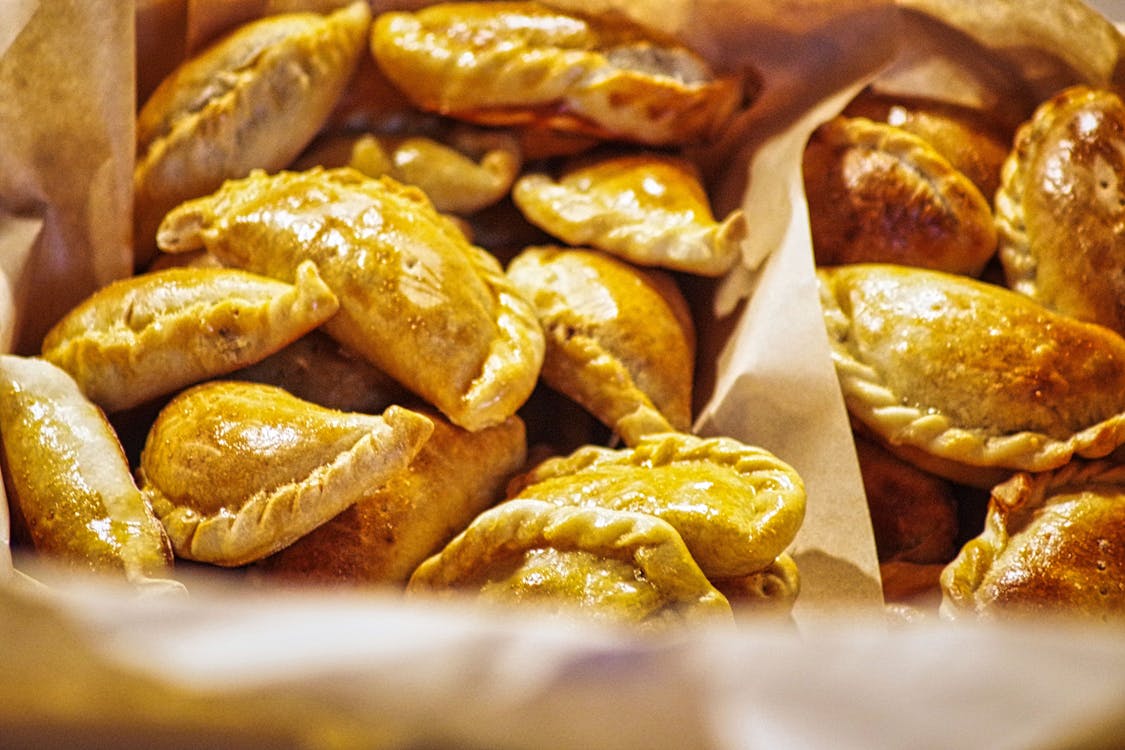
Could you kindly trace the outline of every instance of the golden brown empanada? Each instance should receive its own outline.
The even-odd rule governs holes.
[[[100,289],[71,310],[47,333],[42,345],[42,356],[71,374],[88,397],[109,412],[136,406],[204,379],[219,376],[258,361],[303,336],[336,314],[339,302],[318,274],[311,261],[297,269],[292,284],[241,270],[222,268],[170,268],[118,280]]]
[[[577,401],[632,446],[646,433],[690,430],[695,346],[694,325],[685,299],[670,276],[641,270],[596,251],[540,246],[528,248],[509,263],[507,275],[535,308],[546,335],[547,348],[541,375],[545,383]]]
[[[312,259],[340,302],[340,311],[323,326],[326,331],[437,408],[458,425],[473,430],[500,423],[517,410],[535,386],[544,354],[543,332],[531,306],[516,291],[493,256],[470,243],[452,222],[436,211],[422,192],[387,178],[369,178],[351,168],[270,174],[256,172],[246,179],[229,181],[213,195],[187,202],[170,212],[159,232],[160,247],[177,253],[204,247],[230,265],[288,280],[303,261]]]
[[[678,534],[667,522],[645,514],[595,507],[560,506],[533,500],[509,500],[481,514],[442,550],[421,564],[410,579],[407,591],[421,595],[473,595],[487,602],[536,607],[540,610],[581,616],[608,623],[627,623],[657,629],[689,623],[731,619],[730,605],[700,571]]]
[[[745,576],[730,578],[717,578],[711,581],[728,600],[737,618],[753,622],[766,618],[789,618],[800,591],[800,573],[796,561],[787,553],[782,553],[774,562],[757,572]]]
[[[273,171],[284,168],[312,139],[333,109],[363,52],[372,15],[368,2],[354,2],[330,14],[298,13],[273,15],[245,24],[183,63],[160,84],[142,107],[137,118],[137,157],[134,172],[135,240],[138,264],[143,266],[156,248],[155,233],[164,214],[182,201],[212,192],[227,178],[244,177],[253,167]]]
[[[135,484],[125,453],[102,412],[82,394],[74,380],[63,370],[40,358],[0,354],[0,439],[4,485],[12,504],[13,520],[23,525],[36,551],[75,570],[121,572],[127,580],[147,588],[177,589],[182,587],[166,578],[172,573],[172,550],[163,528]]]
[[[372,24],[371,49],[382,70],[418,107],[486,125],[529,125],[656,145],[681,144],[711,137],[731,117],[743,94],[740,80],[716,76],[702,57],[673,40],[662,39],[621,17],[597,17],[562,11],[534,2],[459,2],[438,4],[412,12],[389,12],[379,15]]]
[[[596,446],[583,447],[568,456],[549,459],[512,481],[509,497],[539,500],[559,505],[604,508],[651,514],[668,522],[679,532],[697,563],[709,578],[734,578],[756,573],[772,564],[792,542],[804,518],[806,496],[803,482],[795,470],[767,451],[727,437],[704,438],[677,432],[643,437],[635,447],[617,450]]]
[[[964,546],[958,557],[945,568],[940,579],[943,591],[941,614],[949,618],[1035,616],[1073,617],[1097,621],[1119,621],[1125,614],[1125,467],[1113,461],[1073,461],[1057,471],[1038,474],[1020,473],[993,489],[984,531]]]
[[[235,381],[210,381],[181,392],[160,411],[145,443],[138,472],[141,489],[165,527],[178,557],[232,567],[255,561],[281,549],[381,487],[409,464],[433,431],[433,422],[421,414],[393,405],[380,415],[340,412],[308,403],[275,386]]]
[[[416,567],[471,523],[474,517],[503,498],[505,485],[526,460],[526,441],[523,421],[515,415],[499,425],[475,432],[465,431],[430,413],[435,430],[406,469],[391,478],[386,484],[286,548],[260,562],[254,568],[274,580],[326,584],[404,584]]]
[[[995,198],[1000,241],[999,253],[1008,285],[1057,311],[1125,332],[1125,240],[1121,239],[1125,216],[1125,103],[1117,92],[1079,86],[1064,90],[1041,105],[1017,133],[1012,151],[1002,170],[1003,183]]]
[[[821,125],[812,135],[804,153],[803,172],[816,263],[823,265],[863,262],[897,263],[974,276],[980,274],[996,249],[996,231],[988,199],[925,140],[900,128],[863,118],[838,116]]]
[[[570,245],[593,247],[643,266],[654,266],[706,276],[720,276],[738,262],[748,227],[741,209],[736,209],[721,221],[716,221],[698,174],[688,161],[674,157],[652,154],[632,154],[596,160],[567,170],[558,180],[539,172],[525,174],[516,181],[511,195],[514,202],[532,223]]]
[[[1062,466],[1073,456],[1102,457],[1125,441],[1125,339],[1110,330],[1054,313],[1019,293],[961,276],[896,265],[860,264],[819,269],[820,295],[835,365],[850,416],[893,452],[930,471],[974,486],[991,486],[1017,470],[1042,471]]]

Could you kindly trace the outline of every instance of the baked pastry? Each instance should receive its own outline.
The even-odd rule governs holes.
[[[257,171],[246,179],[229,181],[215,194],[186,202],[169,213],[159,231],[159,244],[164,251],[181,252],[205,247],[226,263],[287,281],[303,262],[311,259],[340,301],[340,311],[323,325],[325,331],[434,406],[456,424],[471,430],[498,424],[515,412],[534,388],[544,356],[543,332],[531,306],[518,294],[493,256],[468,242],[457,226],[436,211],[422,192],[387,178],[370,178],[351,168],[267,174]]]
[[[646,514],[595,507],[560,506],[533,500],[509,500],[481,514],[442,550],[421,564],[410,579],[407,591],[416,595],[474,597],[485,602],[529,606],[538,611],[658,630],[691,623],[730,620],[731,606],[699,570],[678,534],[668,523]]]
[[[72,374],[87,397],[111,413],[136,406],[200,381],[225,374],[264,358],[319,326],[335,314],[339,304],[310,261],[296,270],[292,284],[237,269],[201,267],[168,268],[110,282],[72,309],[47,333],[42,344],[42,356]]]
[[[712,137],[730,118],[742,99],[742,83],[736,78],[715,75],[704,58],[674,40],[660,38],[619,16],[592,16],[555,9],[535,2],[444,2],[412,12],[386,12],[376,17],[371,30],[371,51],[386,76],[420,108],[484,125],[513,125],[538,127],[655,145],[682,144]]]
[[[511,197],[530,222],[569,245],[593,247],[643,266],[654,266],[706,276],[721,276],[738,261],[748,228],[741,209],[736,209],[718,222],[712,214],[710,203],[697,172],[686,159],[654,154],[631,154],[597,160],[567,169],[557,181],[543,172],[528,173],[516,180]]]
[[[167,536],[135,484],[126,456],[104,414],[82,394],[74,380],[63,370],[40,358],[0,354],[0,440],[4,481],[12,507],[13,521],[23,526],[35,550],[47,558],[74,570],[118,573],[137,585],[166,590],[182,588],[170,579],[174,560]]]
[[[546,351],[541,376],[544,382],[577,401],[631,446],[647,433],[690,430],[696,332],[686,302],[673,279],[656,271],[647,273],[596,251],[540,246],[528,248],[509,263],[507,274],[520,292],[533,304],[546,336]]]
[[[950,619],[979,617],[988,619],[1055,616],[1087,620],[1120,622],[1125,613],[1125,467],[1114,461],[1075,461],[1055,471],[1039,474],[1020,473],[993,489],[986,524],[980,535],[968,542],[942,573],[942,615]]]
[[[1125,105],[1117,92],[1078,86],[1064,90],[1041,105],[1029,121],[1018,129],[1011,155],[1003,167],[1003,184],[995,199],[1000,243],[999,255],[1008,285],[1059,312],[1125,332],[1125,243],[1120,234],[1125,215]]]
[[[508,497],[537,500],[558,505],[601,508],[650,514],[668,522],[680,534],[696,562],[709,578],[733,578],[754,574],[774,563],[792,542],[804,518],[806,496],[803,482],[795,470],[765,450],[725,437],[704,438],[679,432],[644,436],[635,447],[620,450],[588,445],[567,456],[549,459],[512,481]]]
[[[165,213],[186,199],[208,194],[219,187],[224,179],[245,176],[253,167],[275,172],[288,164],[308,145],[332,111],[365,48],[371,15],[369,3],[357,1],[328,14],[304,13],[277,14],[244,24],[181,64],[155,90],[138,112],[134,177],[135,244],[138,266],[143,266],[156,249],[155,232]]]
[[[803,155],[803,171],[815,260],[820,265],[866,262],[897,263],[974,276],[979,275],[996,251],[996,233],[991,206],[978,188],[925,140],[902,129],[863,118],[838,116],[821,125],[812,135]]]
[[[850,417],[895,454],[939,475],[973,486],[991,486],[1017,470],[1044,471],[1061,466],[1075,456],[1095,458],[1107,455],[1125,440],[1125,339],[1110,330],[1060,315],[1011,290],[953,274],[886,264],[858,264],[819,269],[820,296],[836,370]]]
[[[181,392],[160,411],[147,437],[137,474],[141,489],[164,526],[178,557],[230,567],[253,562],[281,549],[376,490],[406,468],[433,431],[433,423],[423,415],[394,405],[379,415],[333,411],[302,400],[275,386],[234,381],[210,381]]]
[[[774,562],[757,572],[745,576],[730,578],[716,578],[711,582],[728,600],[737,619],[756,622],[766,618],[789,618],[800,591],[800,573],[796,561],[787,553],[782,553]]]
[[[258,563],[254,569],[271,580],[332,585],[403,585],[421,562],[436,552],[482,512],[503,498],[505,485],[526,460],[526,440],[523,422],[517,415],[496,426],[475,432],[465,431],[430,413],[435,430],[406,469],[390,478],[387,483],[291,545]]]

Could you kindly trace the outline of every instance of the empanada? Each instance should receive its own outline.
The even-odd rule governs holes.
[[[860,264],[819,269],[820,296],[836,369],[850,416],[893,452],[934,473],[974,486],[991,486],[1017,470],[1042,471],[1062,466],[1073,456],[1102,457],[1125,441],[1125,340],[1113,331],[1055,313],[1015,291],[956,275],[896,265]]]
[[[242,270],[223,268],[171,268],[121,279],[104,286],[68,312],[43,338],[42,356],[71,374],[88,397],[109,412],[131,408],[205,379],[222,375],[260,360],[296,340],[331,318],[339,307],[337,299],[317,273],[315,265],[309,261],[296,270],[292,284]]]
[[[631,154],[597,160],[570,168],[557,180],[545,173],[533,172],[518,178],[511,197],[530,222],[570,245],[593,247],[643,266],[653,266],[705,276],[721,276],[738,261],[748,227],[741,209],[736,209],[720,221],[713,216],[709,200],[695,168],[681,158],[652,154]]]
[[[137,154],[134,172],[135,242],[139,266],[155,251],[155,232],[165,213],[186,199],[208,194],[219,187],[224,179],[242,177],[255,168],[273,171],[283,168],[311,141],[334,107],[365,48],[372,13],[368,2],[354,2],[330,14],[300,13],[278,14],[245,24],[192,57],[171,73],[144,103],[137,117]]]
[[[541,246],[528,248],[509,263],[508,276],[535,308],[545,332],[547,347],[541,375],[545,383],[576,400],[622,437],[626,444],[635,444],[643,434],[690,429],[696,332],[686,302],[672,278],[655,272],[648,273],[595,251]]]
[[[243,180],[229,181],[213,195],[187,202],[170,212],[158,232],[162,249],[178,252],[204,247],[230,265],[288,280],[304,260],[313,260],[340,302],[340,311],[324,324],[325,330],[467,429],[478,429],[502,422],[519,408],[536,384],[545,348],[543,332],[531,306],[516,291],[493,256],[470,243],[449,219],[438,213],[422,192],[387,178],[369,178],[350,168],[269,174],[258,172]]]
[[[417,412],[393,405],[380,415],[340,412],[308,403],[275,386],[235,381],[211,381],[181,392],[161,410],[146,440],[137,474],[141,489],[165,527],[177,556],[227,567],[253,562],[281,549],[381,487],[406,468],[433,431],[433,422]]]
[[[456,2],[436,4],[413,12],[389,12],[379,15],[372,24],[371,49],[381,69],[418,107],[480,124],[534,126],[656,145],[682,144],[712,137],[729,120],[742,98],[742,84],[737,78],[716,76],[704,58],[671,39],[662,39],[619,16],[594,17],[555,9],[535,2]]]
[[[565,457],[549,459],[512,481],[508,496],[543,501],[557,505],[602,508],[651,514],[670,523],[680,534],[698,565],[709,578],[730,578],[750,575],[772,564],[792,542],[804,518],[806,498],[804,484],[795,470],[767,451],[727,437],[704,438],[679,432],[644,436],[635,447],[617,450],[598,446],[586,446]]]
[[[1067,89],[1042,104],[1017,133],[1012,151],[1002,170],[1003,183],[995,198],[1000,241],[999,255],[1009,286],[1064,314],[1102,324],[1125,334],[1125,240],[1121,239],[1125,216],[1125,103],[1117,92],[1080,86]]]
[[[533,500],[509,500],[481,514],[441,551],[421,564],[409,580],[408,591],[414,594],[475,596],[484,601],[502,604],[515,604],[612,623],[627,623],[657,629],[689,623],[731,619],[730,605],[700,571],[677,532],[667,523],[647,514],[593,507],[560,506]]]
[[[800,591],[800,572],[794,557],[784,552],[774,562],[757,572],[744,576],[729,578],[717,578],[711,581],[719,591],[727,598],[737,618],[753,622],[757,622],[764,618],[789,618]]]

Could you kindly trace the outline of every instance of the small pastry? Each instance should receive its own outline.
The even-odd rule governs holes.
[[[736,578],[756,573],[774,563],[792,542],[804,518],[806,497],[803,481],[793,469],[765,450],[726,437],[704,438],[675,432],[643,437],[635,447],[617,450],[596,446],[583,447],[568,456],[548,459],[513,481],[508,491],[509,497],[538,500],[558,505],[600,508],[651,514],[668,522],[680,534],[698,565],[709,578]]]
[[[686,301],[671,277],[655,272],[646,272],[592,250],[540,246],[526,249],[508,265],[508,277],[535,308],[544,331],[547,345],[541,377],[548,385],[574,399],[621,436],[627,445],[635,444],[645,433],[690,430],[695,342],[694,327]]]
[[[815,131],[804,151],[803,170],[815,260],[820,265],[866,262],[897,263],[974,276],[979,275],[996,251],[996,231],[989,201],[971,181],[923,139],[900,128],[862,118],[840,116],[827,121]]]
[[[653,266],[705,276],[721,276],[738,261],[748,228],[741,209],[736,209],[720,221],[713,216],[710,203],[696,170],[685,159],[651,154],[634,154],[597,160],[568,170],[557,180],[544,173],[529,173],[517,179],[511,198],[532,223],[570,245],[593,247],[643,266]]]
[[[729,621],[732,615],[729,603],[710,583],[692,559],[681,538],[669,524],[646,514],[595,507],[560,506],[533,500],[509,500],[481,514],[444,549],[421,564],[409,580],[408,593],[433,596],[473,596],[485,602],[533,607],[532,611],[551,612],[615,624],[630,624],[657,631],[693,623]]]
[[[65,315],[44,337],[41,356],[69,372],[90,399],[111,413],[136,406],[208,378],[220,376],[263,359],[327,321],[338,309],[338,300],[321,279],[311,261],[298,268],[292,284],[240,270],[225,268],[168,268],[115,281],[95,292]]]
[[[1104,457],[1125,441],[1125,339],[1110,330],[1055,313],[1012,290],[956,275],[896,265],[858,264],[819,269],[820,296],[836,370],[850,417],[895,454],[930,472],[972,486],[991,486],[1016,471],[1043,471],[1062,466],[1074,456]]]
[[[178,557],[230,567],[252,563],[286,546],[381,487],[406,468],[433,431],[433,423],[423,415],[394,405],[379,415],[335,411],[304,401],[274,386],[233,381],[211,381],[181,392],[160,411],[144,445],[138,476],[141,489],[162,522]]]
[[[371,50],[378,64],[390,80],[420,108],[484,125],[530,126],[656,145],[682,144],[712,137],[731,117],[742,98],[742,83],[737,78],[717,76],[702,57],[674,40],[660,38],[621,17],[597,17],[562,11],[534,2],[454,2],[437,4],[412,12],[385,12],[372,23]]]
[[[323,325],[325,331],[467,429],[479,429],[502,422],[524,403],[537,381],[545,347],[542,330],[531,306],[520,296],[492,254],[470,243],[451,221],[437,212],[422,191],[387,178],[370,178],[350,168],[269,174],[256,172],[246,179],[229,181],[215,194],[184,203],[168,214],[159,232],[160,247],[179,253],[205,247],[227,264],[288,281],[303,262],[311,259],[340,301],[340,311]]]
[[[1057,311],[1125,333],[1125,240],[1121,239],[1125,218],[1125,103],[1117,92],[1078,86],[1064,90],[1039,106],[1029,121],[1019,128],[1010,156],[1003,167],[1003,184],[995,199],[1000,240],[999,255],[1008,285]]]
[[[711,582],[728,599],[737,618],[756,622],[764,618],[789,618],[800,591],[800,573],[796,561],[787,553],[782,553],[774,562],[757,572],[745,576],[730,578],[716,578]]]
[[[364,50],[372,14],[368,3],[357,1],[328,14],[304,13],[275,14],[243,25],[178,66],[157,88],[138,112],[134,177],[135,242],[139,265],[143,267],[156,248],[155,233],[165,213],[183,201],[215,191],[224,179],[242,177],[255,168],[273,171],[283,168],[305,148],[329,116]]]

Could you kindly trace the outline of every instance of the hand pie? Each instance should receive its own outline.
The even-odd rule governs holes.
[[[333,109],[364,50],[371,18],[369,3],[356,2],[326,15],[311,13],[278,14],[245,24],[182,64],[164,80],[142,106],[137,119],[137,156],[134,170],[135,238],[140,266],[155,250],[155,233],[163,214],[184,200],[213,192],[225,179],[245,176],[253,168],[275,171],[287,165],[311,141]]]
[[[529,500],[509,500],[481,514],[441,551],[421,564],[409,580],[408,591],[417,595],[473,595],[486,602],[538,607],[538,611],[585,617],[601,622],[634,624],[656,630],[690,623],[731,619],[730,604],[709,582],[692,559],[681,538],[669,524],[646,514],[594,507],[573,507]]]
[[[695,342],[694,327],[686,301],[671,277],[644,272],[595,251],[532,246],[511,261],[507,273],[519,290],[535,307],[546,336],[547,347],[541,377],[550,386],[579,402],[632,446],[646,433],[690,430]]]
[[[471,430],[498,424],[516,411],[534,388],[543,359],[544,335],[530,305],[518,294],[493,256],[468,242],[451,221],[437,212],[422,192],[385,177],[376,179],[345,168],[271,174],[256,172],[246,179],[229,181],[213,195],[190,201],[171,211],[160,228],[159,243],[164,250],[180,252],[203,246],[228,264],[288,281],[303,262],[311,259],[340,301],[340,311],[324,324],[324,330],[444,413],[454,423]]]
[[[814,131],[803,157],[803,172],[816,263],[824,265],[864,262],[896,263],[974,276],[980,274],[996,249],[996,232],[989,202],[966,176],[954,168],[931,144],[903,129],[863,118],[842,116],[831,119]]]
[[[339,412],[310,404],[274,386],[232,381],[212,381],[181,392],[161,410],[146,440],[138,473],[141,489],[164,525],[178,557],[225,566],[243,565],[278,551],[379,488],[407,467],[430,435],[434,425],[427,417],[401,407],[390,407],[381,415]]]
[[[1063,465],[1073,456],[1102,457],[1125,441],[1125,340],[1110,330],[1054,313],[1017,292],[960,276],[902,266],[861,264],[819,269],[820,293],[834,361],[849,414],[892,452],[932,472],[966,484],[986,487],[1016,470],[1043,471]]]
[[[533,224],[570,245],[593,247],[643,266],[654,266],[705,276],[721,276],[738,261],[747,231],[746,219],[738,208],[720,222],[714,219],[708,198],[694,168],[685,160],[666,156],[635,154],[604,159],[567,170],[558,181],[543,173],[528,173],[517,180],[512,193],[513,201]]]
[[[508,496],[567,506],[601,508],[650,514],[668,522],[680,534],[698,565],[709,578],[735,578],[755,573],[771,565],[793,540],[803,520],[806,498],[803,482],[795,471],[767,451],[724,437],[702,438],[687,434],[667,433],[645,437],[633,448],[616,450],[595,446],[584,447],[565,457],[549,459],[513,481]]]
[[[1011,154],[1004,166],[1002,187],[996,197],[997,223],[1000,239],[1000,255],[1008,285],[1057,311],[1125,333],[1125,243],[1121,235],[1125,212],[1125,104],[1117,93],[1079,86],[1067,89],[1041,105],[1029,121],[1018,130]]]
[[[65,315],[44,337],[41,356],[69,372],[90,399],[109,412],[130,408],[202,380],[227,373],[260,360],[311,331],[335,314],[339,302],[318,275],[311,261],[298,269],[293,284],[231,268],[171,268],[121,279],[101,288]]]
[[[672,40],[658,38],[620,16],[600,18],[562,11],[534,2],[456,2],[433,5],[414,12],[386,12],[372,23],[371,50],[382,71],[420,108],[480,124],[533,126],[655,145],[681,144],[709,138],[731,117],[743,94],[741,81],[715,75],[702,57]]]
[[[524,423],[516,415],[496,426],[475,432],[463,430],[434,415],[430,415],[435,430],[408,467],[379,488],[288,547],[258,563],[254,568],[274,580],[327,584],[403,585],[420,562],[438,551],[480,513],[502,499],[506,483],[527,459]]]
[[[1019,473],[993,490],[984,531],[965,545],[958,557],[945,568],[940,579],[943,590],[942,615],[952,619],[978,616],[992,619],[1022,616],[1049,616],[1119,622],[1125,614],[1125,467],[1108,461],[1089,462],[1075,461],[1056,471],[1040,474]]]
[[[0,355],[0,438],[5,485],[12,504],[13,520],[24,525],[36,551],[77,570],[121,572],[127,580],[142,586],[173,589],[181,587],[166,578],[172,571],[172,551],[163,529],[136,486],[123,449],[101,411],[82,394],[74,380],[64,371],[40,358]]]
[[[771,564],[759,571],[745,576],[730,578],[716,578],[711,582],[726,597],[738,619],[757,622],[764,618],[789,618],[800,591],[800,573],[795,560],[787,553],[783,553]]]

